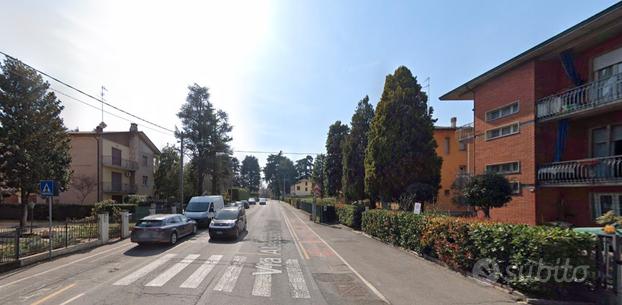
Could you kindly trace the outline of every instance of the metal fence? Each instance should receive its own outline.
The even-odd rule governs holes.
[[[598,235],[598,246],[596,250],[596,256],[597,286],[602,289],[611,291],[617,294],[621,294],[619,280],[620,264],[622,258],[621,254],[622,242],[622,237],[615,235]]]
[[[98,239],[98,233],[97,222],[93,217],[80,220],[69,220],[62,224],[56,224],[51,227],[37,227],[21,229],[19,228],[4,228],[0,229],[0,264],[8,263],[16,261],[20,258],[48,251],[51,243],[52,249],[58,249]]]

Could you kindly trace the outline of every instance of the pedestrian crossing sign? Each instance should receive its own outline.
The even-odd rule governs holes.
[[[55,181],[53,180],[41,180],[40,183],[40,195],[43,196],[53,196],[57,195],[56,189],[55,186]]]

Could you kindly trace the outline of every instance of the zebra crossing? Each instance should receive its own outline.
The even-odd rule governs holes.
[[[200,261],[201,255],[197,254],[189,254],[167,268],[161,268],[175,258],[179,258],[177,254],[170,253],[161,256],[148,264],[132,272],[112,284],[116,286],[126,286],[131,285],[146,277],[154,277],[143,286],[152,287],[162,287],[170,283],[173,278],[182,276],[182,271],[186,269],[196,261]],[[272,277],[282,274],[287,276],[289,284],[290,296],[294,298],[309,299],[310,295],[300,264],[297,259],[286,259],[284,273],[270,273],[260,272],[252,273],[255,277],[251,293],[253,296],[270,297],[273,281]],[[213,291],[230,293],[234,290],[244,268],[256,268],[245,265],[248,257],[236,255],[232,257],[223,270],[219,270],[219,278],[212,289]],[[223,260],[224,255],[211,255],[203,262],[180,284],[178,288],[191,289],[197,289]],[[154,274],[159,268],[165,269],[158,274]]]

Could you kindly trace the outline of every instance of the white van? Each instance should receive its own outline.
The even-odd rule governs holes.
[[[184,215],[188,218],[195,220],[199,225],[203,224],[207,225],[213,218],[216,212],[224,207],[224,201],[223,196],[219,195],[214,195],[210,196],[198,196],[192,197],[185,208]]]

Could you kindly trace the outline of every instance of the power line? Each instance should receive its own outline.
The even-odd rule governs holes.
[[[89,103],[85,101],[70,95],[64,92],[53,87],[50,87],[50,89],[58,94],[66,97],[76,102],[83,104],[92,108],[98,111],[102,110],[96,106]],[[173,135],[173,134],[160,130],[146,126],[142,125],[142,127],[150,130],[156,132],[166,135],[170,136]],[[133,122],[133,121],[129,119],[108,111],[104,110],[105,113],[115,117],[129,122]]]
[[[132,117],[139,120],[157,127],[170,132],[174,133],[174,131],[157,124],[133,114],[113,105],[108,103],[103,100],[92,95],[67,83],[62,81],[57,78],[50,75],[40,70],[35,68],[20,60],[0,50],[0,54],[2,54],[8,58],[15,60],[18,60],[26,66],[35,71],[59,83],[80,93],[88,97],[112,108],[116,110]]]

